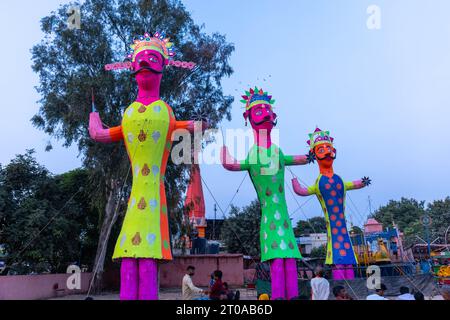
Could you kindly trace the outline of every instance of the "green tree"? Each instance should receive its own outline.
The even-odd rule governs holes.
[[[450,226],[450,197],[447,197],[443,200],[436,200],[428,204],[426,210],[427,214],[431,217],[432,221],[430,228],[430,233],[431,241],[436,240],[434,239],[439,238],[439,242],[438,240],[437,243],[445,243],[445,234],[447,230]]]
[[[123,216],[123,210],[116,210],[119,206],[118,201],[126,197],[122,187],[124,182],[129,186],[129,165],[124,146],[120,143],[106,145],[93,142],[88,136],[88,119],[91,108],[90,101],[91,88],[95,92],[97,106],[104,122],[111,126],[120,124],[123,109],[134,100],[137,90],[134,80],[125,72],[109,72],[104,70],[104,64],[122,60],[135,35],[161,30],[171,37],[177,50],[177,59],[196,62],[197,66],[191,72],[185,69],[167,68],[161,86],[161,98],[171,104],[178,119],[193,119],[199,114],[207,114],[210,125],[214,127],[224,118],[230,119],[230,108],[233,98],[223,94],[221,80],[233,72],[228,62],[234,47],[226,41],[225,37],[217,33],[208,35],[196,24],[179,0],[85,0],[81,6],[81,30],[67,28],[67,11],[71,5],[63,5],[57,11],[42,19],[41,23],[44,39],[32,49],[33,69],[39,76],[40,111],[31,119],[34,125],[56,139],[61,139],[66,146],[76,143],[94,184],[98,207],[102,210],[100,234],[94,268],[97,273],[96,285],[101,278],[105,257],[115,243],[108,241],[118,218]],[[174,223],[179,223],[182,205],[181,196],[186,186],[186,166],[176,166],[169,162],[165,178],[171,231],[174,235],[179,230]]]
[[[357,235],[363,234],[363,230],[360,227],[356,226],[352,226],[351,231],[352,234]]]
[[[7,272],[14,274],[24,274],[36,272],[65,272],[69,265],[75,263],[88,264],[95,253],[95,240],[98,236],[97,227],[98,213],[90,207],[89,190],[79,189],[85,184],[86,172],[82,170],[76,170],[62,175],[54,176],[44,167],[38,164],[33,156],[34,150],[28,150],[25,154],[19,155],[0,171],[0,217],[1,225],[0,242],[3,246],[6,256]],[[82,249],[86,253],[81,256]]]
[[[416,236],[423,237],[423,227],[420,221],[421,217],[425,215],[426,212],[425,207],[425,202],[412,199],[401,198],[401,201],[390,200],[388,204],[377,209],[371,216],[381,223],[382,223],[384,228],[392,228],[394,222],[404,234],[405,238],[405,245],[407,246],[417,242]]]
[[[240,210],[236,207],[232,206],[230,211],[230,215],[225,220],[222,229],[222,238],[227,248],[228,252],[233,253],[241,253],[255,257],[260,255],[260,239],[259,235],[260,233],[261,211],[259,201],[255,200],[251,202],[251,204],[245,207]]]
[[[327,248],[326,250],[326,245],[322,245],[318,247],[312,249],[310,255],[311,258],[321,258],[325,259],[326,258]]]
[[[325,219],[321,216],[316,216],[318,217],[314,217],[307,220],[299,220],[297,223],[296,227],[294,228],[294,232],[297,237],[301,235],[308,235],[312,233],[325,233],[327,232]]]

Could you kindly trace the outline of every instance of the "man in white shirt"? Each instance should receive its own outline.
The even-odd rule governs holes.
[[[207,292],[193,285],[192,278],[191,278],[195,273],[195,267],[193,266],[188,266],[186,275],[183,277],[182,284],[182,299],[185,300],[193,300],[195,294],[206,294]]]
[[[376,293],[372,294],[368,296],[367,296],[366,300],[390,300],[384,297],[384,293],[387,289],[386,284],[385,286],[382,282],[379,289],[376,289]]]
[[[317,267],[315,271],[316,276],[311,280],[312,298],[312,300],[328,300],[329,295],[330,291],[329,287],[329,283],[324,277],[324,271],[321,267]]]
[[[409,288],[404,286],[400,287],[400,294],[397,299],[400,300],[415,300],[414,296],[409,292]]]

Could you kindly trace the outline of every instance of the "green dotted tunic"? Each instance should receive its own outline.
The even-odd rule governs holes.
[[[284,175],[285,165],[293,164],[294,161],[292,156],[284,156],[280,148],[273,144],[269,149],[254,145],[250,151],[246,159],[240,163],[242,169],[248,170],[253,183],[257,192],[258,198],[260,202],[262,214],[260,231],[261,261],[265,261],[277,258],[302,258],[297,245],[287,208],[285,197],[284,182]]]

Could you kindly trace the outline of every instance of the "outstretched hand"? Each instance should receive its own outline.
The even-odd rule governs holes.
[[[306,156],[308,163],[308,164],[310,163],[314,163],[316,159],[315,153],[310,150],[309,149],[309,153]]]
[[[365,187],[370,185],[371,183],[371,179],[368,177],[364,177],[361,179],[362,183]]]

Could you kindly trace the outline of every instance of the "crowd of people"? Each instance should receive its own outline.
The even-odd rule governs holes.
[[[234,291],[230,289],[227,283],[222,281],[223,275],[222,271],[218,270],[214,271],[211,275],[208,289],[205,290],[197,287],[193,284],[192,278],[195,273],[195,266],[189,266],[182,282],[182,300],[240,300],[240,293],[238,290]],[[294,300],[329,300],[330,296],[330,283],[325,277],[325,272],[323,268],[317,267],[314,273],[315,275],[311,280],[311,296],[299,296],[292,299]],[[412,292],[407,286],[401,286],[397,296],[392,296],[392,299],[386,298],[387,286],[382,282],[377,289],[366,297],[366,300],[425,300],[423,293],[419,291]],[[355,300],[349,293],[343,285],[337,285],[332,288],[331,292],[335,300]],[[444,285],[440,291],[444,300],[450,300],[450,285]],[[258,298],[260,300],[270,300],[270,295],[266,293],[262,293]]]

